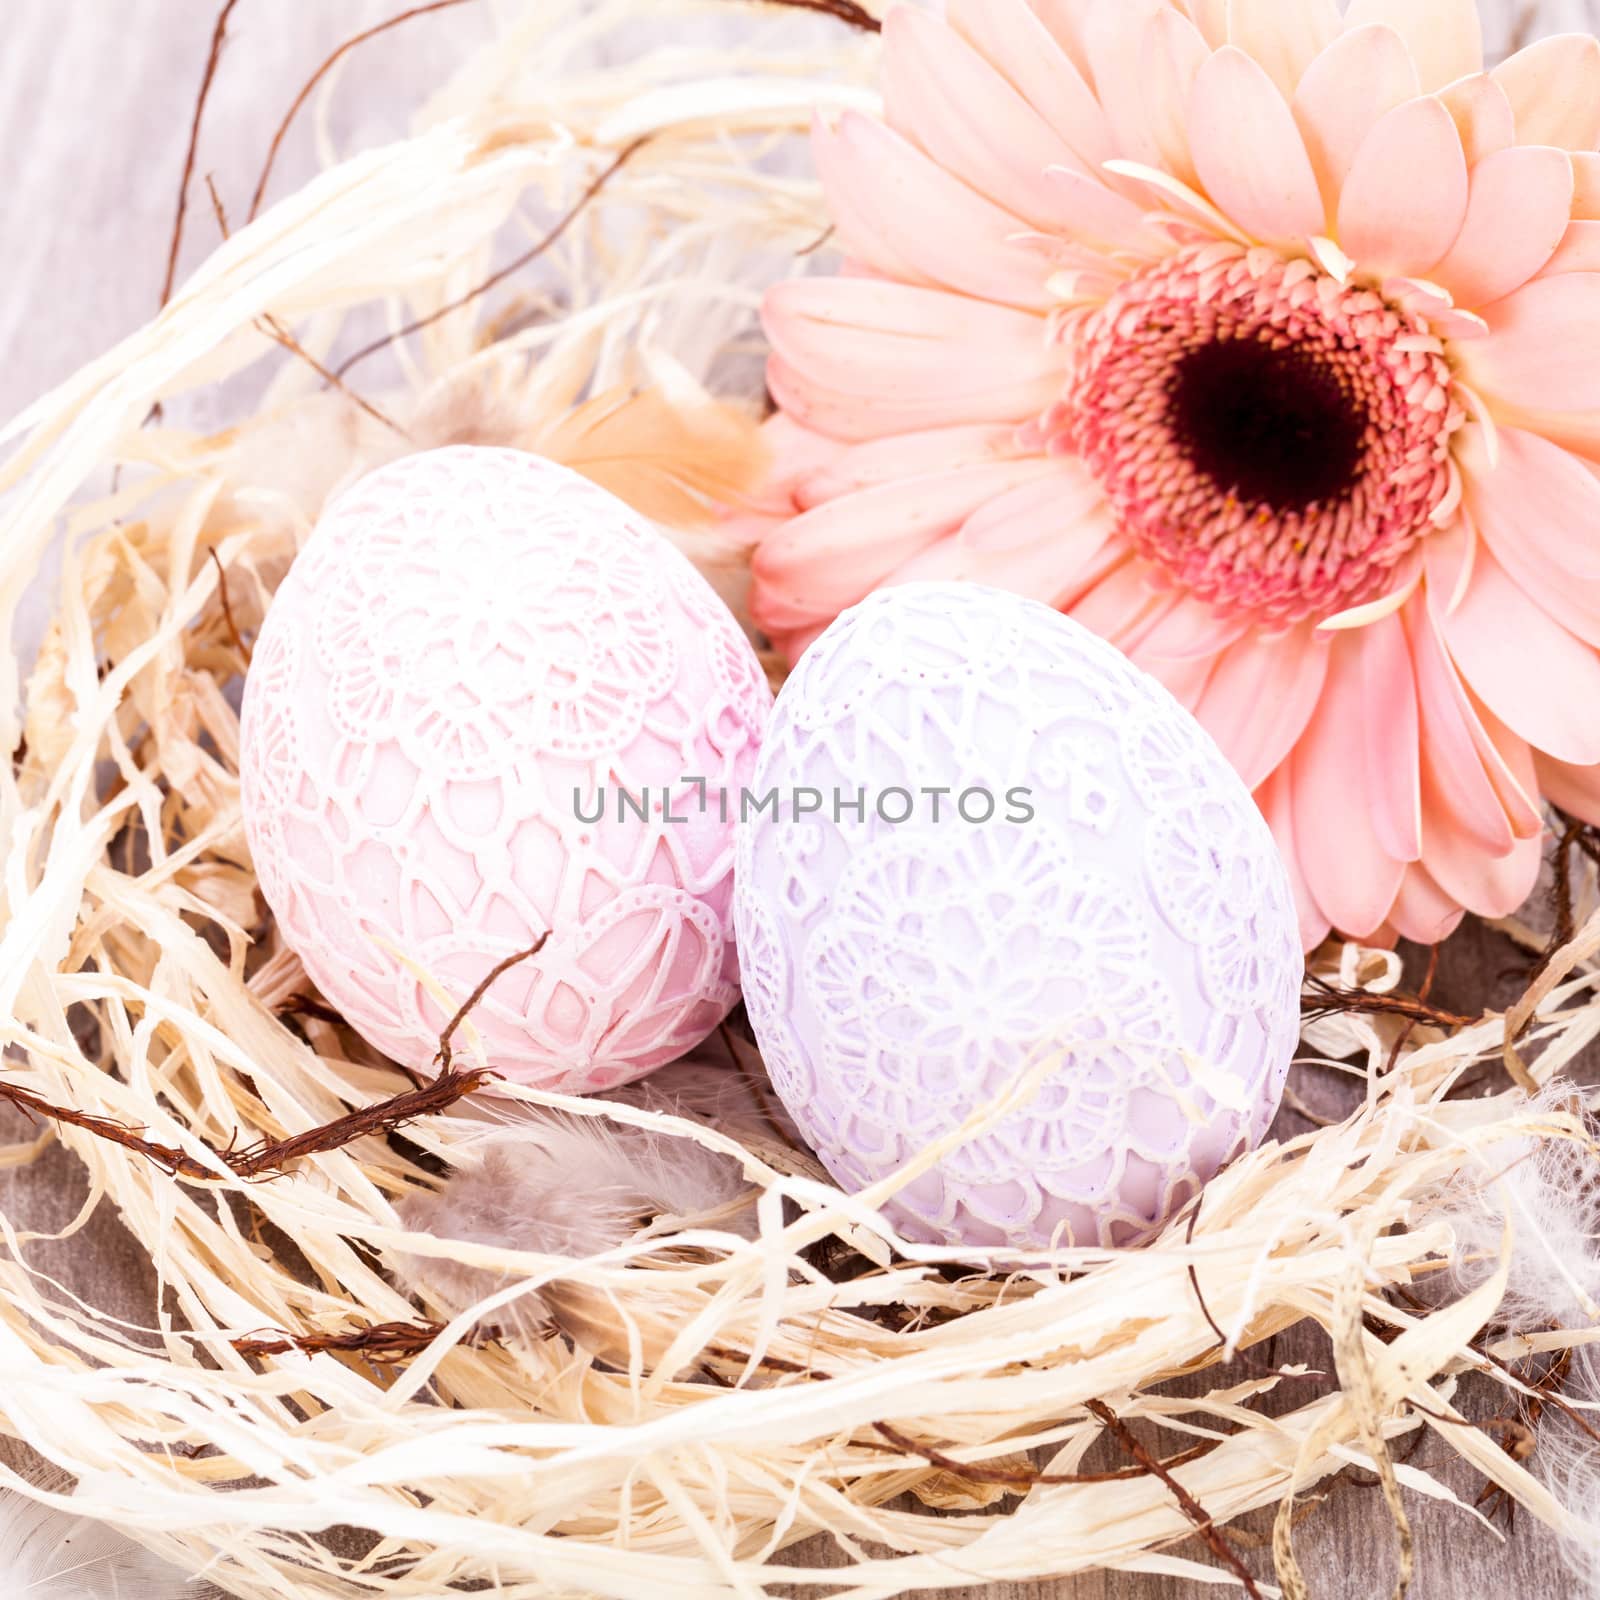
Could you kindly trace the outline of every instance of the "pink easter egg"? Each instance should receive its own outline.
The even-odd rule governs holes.
[[[471,1014],[491,1065],[511,1079],[541,1088],[586,1093],[631,1080],[691,1049],[721,1022],[739,993],[731,916],[735,809],[719,804],[750,777],[771,700],[763,671],[736,621],[687,559],[622,502],[569,470],[521,451],[457,446],[410,456],[364,477],[330,504],[278,591],[256,645],[243,702],[240,759],[245,830],[262,891],[283,934],[323,994],[369,1042],[407,1067],[427,1068],[448,1017],[498,963],[548,935],[540,954],[503,972]]]
[[[1165,689],[1100,638],[1043,604],[972,584],[916,583],[882,589],[837,619],[808,651],[779,696],[756,770],[754,792],[779,799],[741,832],[736,913],[748,1012],[777,1093],[830,1172],[851,1191],[891,1178],[946,1140],[932,1165],[903,1183],[886,1208],[909,1238],[942,1245],[1021,1248],[1126,1245],[1147,1236],[1271,1124],[1298,1036],[1302,954],[1291,889],[1270,829],[1215,743]]]

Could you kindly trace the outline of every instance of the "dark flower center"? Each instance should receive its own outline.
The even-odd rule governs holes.
[[[1186,352],[1175,365],[1171,380],[1169,421],[1175,439],[1193,463],[1223,492],[1283,514],[1330,504],[1348,495],[1359,479],[1368,420],[1365,409],[1338,380],[1336,370],[1312,353],[1297,347],[1275,348],[1258,337],[1217,339]]]

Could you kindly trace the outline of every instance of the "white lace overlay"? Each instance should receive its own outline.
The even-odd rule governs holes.
[[[431,999],[401,954],[462,1000],[497,962],[551,932],[540,956],[503,974],[473,1015],[494,1065],[520,1081],[581,1092],[611,1087],[676,1057],[717,1026],[738,993],[731,925],[733,826],[720,820],[717,795],[748,780],[771,699],[757,660],[733,619],[692,566],[620,502],[559,466],[514,451],[456,448],[409,457],[362,480],[329,509],[278,593],[257,646],[244,700],[241,763],[246,829],[264,896],[316,984],[373,1044],[413,1067],[430,1061],[448,1011]],[[618,789],[650,795],[651,817],[618,816]],[[704,778],[710,801],[703,811],[688,778]]]
[[[1188,713],[1108,644],[1046,607],[978,586],[926,584],[882,590],[839,620],[809,651],[779,700],[758,765],[755,790],[815,788],[830,798],[819,815],[753,820],[740,834],[737,911],[747,1005],[777,1091],[832,1173],[851,1189],[879,1179],[1037,1073],[1044,1074],[1033,1096],[960,1145],[898,1196],[897,1218],[914,1238],[975,1244],[1123,1244],[1145,1234],[1271,1124],[1298,1033],[1302,955],[1289,884],[1270,832],[1243,785]],[[872,797],[889,788],[950,790],[936,822],[927,799],[898,827],[877,815]],[[971,788],[996,796],[993,821],[963,821],[956,799]],[[1007,820],[1012,787],[1031,789],[1032,820]],[[865,817],[831,807],[835,790],[852,799],[868,788]]]

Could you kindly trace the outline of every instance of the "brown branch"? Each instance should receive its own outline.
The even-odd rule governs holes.
[[[1419,1003],[1427,1003],[1437,976],[1440,946],[1436,943],[1429,947],[1428,963],[1417,997]],[[1393,1072],[1405,1047],[1409,1042],[1418,1024],[1415,1018],[1407,1019],[1404,1027],[1396,1036],[1386,1062],[1386,1072]]]
[[[1236,1575],[1250,1600],[1262,1600],[1261,1593],[1252,1575],[1219,1530],[1214,1519],[1170,1472],[1168,1465],[1156,1460],[1127,1425],[1101,1400],[1089,1400],[1086,1407],[1117,1439],[1127,1453],[1144,1468],[1163,1482],[1213,1554]]]
[[[879,1422],[873,1428],[897,1449],[916,1456],[941,1470],[975,1484],[1014,1487],[1020,1493],[1037,1486],[1098,1484],[1138,1479],[1200,1459],[1221,1445],[1221,1439],[1206,1440],[1162,1462],[1115,1469],[1097,1473],[1051,1473],[1025,1468],[1010,1468],[964,1463],[936,1449],[921,1444],[890,1424]]]
[[[804,10],[829,16],[863,31],[878,33],[882,31],[882,22],[854,0],[765,0],[770,4]]]
[[[227,576],[216,547],[211,545],[208,550],[209,557],[216,567],[220,602],[226,624],[234,644],[247,667],[252,659],[252,653],[246,645],[237,624],[231,605]]]
[[[543,237],[511,262],[453,301],[425,316],[417,319],[359,349],[334,370],[334,379],[343,378],[353,366],[392,343],[415,334],[485,294],[553,247],[613,177],[652,136],[642,135],[623,147],[608,166],[592,180],[578,200]]]
[[[160,304],[164,308],[170,299],[175,281],[188,204],[188,193],[193,174],[202,120],[220,59],[230,16],[239,0],[224,0],[215,23],[203,76],[194,107],[179,192]]]
[[[322,1125],[278,1140],[263,1139],[243,1149],[206,1147],[221,1165],[245,1180],[273,1176],[300,1158],[335,1151],[362,1137],[393,1132],[420,1117],[442,1113],[495,1076],[485,1068],[458,1070],[452,1065],[451,1037],[498,977],[512,967],[538,954],[550,936],[547,931],[530,947],[507,958],[495,966],[452,1017],[441,1034],[435,1060],[439,1068],[437,1076],[422,1085],[358,1109]],[[26,1111],[82,1130],[148,1157],[171,1175],[216,1182],[220,1173],[180,1148],[149,1142],[140,1130],[100,1116],[53,1104],[27,1090],[0,1080],[0,1097]]]
[[[354,404],[375,420],[409,442],[409,436],[403,428],[375,405],[356,393],[304,348],[279,319],[269,313],[264,313],[254,319],[254,324],[259,330],[306,363],[329,385],[339,390]],[[208,172],[205,180],[218,226],[224,241],[231,236],[225,209],[212,177]]]
[[[291,124],[317,86],[338,61],[359,45],[413,18],[461,5],[466,0],[431,0],[431,3],[415,6],[348,39],[330,55],[305,83],[275,132],[247,214],[247,221],[253,221],[259,212],[273,168]]]
[[[1438,1008],[1421,999],[1397,995],[1385,995],[1340,988],[1308,974],[1306,981],[1308,987],[1316,992],[1302,994],[1302,1016],[1306,1021],[1329,1015],[1356,1013],[1388,1015],[1449,1029],[1469,1027],[1481,1020]]]
[[[360,1326],[342,1333],[291,1334],[283,1331],[231,1340],[234,1350],[247,1357],[255,1358],[293,1353],[363,1353],[381,1364],[401,1360],[425,1351],[444,1330],[445,1324],[437,1322],[412,1323],[390,1322]],[[494,1330],[469,1330],[459,1342],[478,1347],[495,1339]]]

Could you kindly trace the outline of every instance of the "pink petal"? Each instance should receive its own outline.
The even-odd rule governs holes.
[[[884,100],[891,125],[915,141],[934,161],[984,195],[1042,228],[1060,221],[1061,199],[1044,175],[1050,167],[1077,161],[1073,152],[1016,90],[940,18],[911,8],[895,8],[885,22]]]
[[[1232,0],[1228,10],[1228,40],[1263,66],[1286,98],[1292,97],[1307,67],[1340,32],[1342,23],[1338,6],[1331,0]]]
[[[846,112],[835,131],[818,121],[813,134],[813,149],[844,250],[889,277],[941,286],[985,299],[1036,310],[1045,310],[1051,301],[1036,257],[1010,240],[1025,228],[1018,217],[980,196],[888,128],[858,113]]]
[[[1553,620],[1512,581],[1488,549],[1478,549],[1471,579],[1458,610],[1440,621],[1451,653],[1467,683],[1495,715],[1535,747],[1561,760],[1581,765],[1600,762],[1600,718],[1593,709],[1600,704],[1600,656]]]
[[[1075,458],[1056,460],[1051,476],[1013,491],[979,508],[967,521],[960,536],[963,544],[984,555],[1003,553],[1045,539],[1059,540],[1073,537],[1078,525],[1105,507],[1105,492],[1095,477]],[[1083,551],[1082,559],[1088,559],[1104,540],[1104,518],[1094,518],[1094,533],[1085,537],[1093,546]]]
[[[1443,893],[1481,916],[1493,917],[1510,915],[1526,902],[1536,886],[1543,861],[1543,845],[1539,836],[1517,840],[1507,853],[1494,857],[1475,848],[1470,838],[1450,828],[1448,817],[1437,816],[1425,795],[1428,817],[1423,863]]]
[[[1109,641],[1122,647],[1122,640],[1163,609],[1167,597],[1152,584],[1150,569],[1142,561],[1129,561],[1120,565],[1073,605],[1070,613],[1074,619]]]
[[[1425,818],[1446,811],[1455,827],[1467,833],[1481,853],[1496,855],[1509,851],[1519,833],[1502,801],[1515,799],[1515,784],[1508,773],[1499,772],[1500,761],[1445,649],[1434,610],[1426,602],[1410,605],[1402,615],[1413,664],[1418,700]],[[1490,767],[1495,767],[1498,784],[1490,777]],[[1528,819],[1519,813],[1517,822],[1524,826]]]
[[[805,510],[864,489],[913,477],[924,477],[952,469],[1016,459],[1026,453],[1019,445],[1015,427],[979,424],[951,426],[900,434],[853,445],[834,444],[831,453],[792,479],[792,510]]]
[[[1189,149],[1186,113],[1194,80],[1211,51],[1196,26],[1176,11],[1163,10],[1153,19],[1146,34],[1141,89],[1145,120],[1158,164],[1191,187],[1199,183]]]
[[[1086,81],[1090,78],[1086,40],[1086,33],[1090,19],[1096,7],[1097,0],[1027,0],[1030,8]],[[986,8],[988,0],[978,0]]]
[[[1498,457],[1492,463],[1481,426],[1468,424],[1457,442],[1468,510],[1476,526],[1505,566],[1520,578],[1518,568],[1538,576],[1543,584],[1575,583],[1600,595],[1593,581],[1600,578],[1600,478],[1568,452],[1536,434],[1505,425],[1497,429]]]
[[[1178,660],[1217,656],[1254,627],[1246,616],[1222,616],[1209,603],[1185,594],[1141,643],[1140,654],[1142,660],[1162,657]]]
[[[1455,121],[1469,168],[1497,152],[1511,147],[1516,141],[1515,115],[1504,91],[1489,74],[1480,73],[1459,80],[1439,92],[1439,97]]]
[[[1058,516],[1044,484],[1039,494],[1028,500],[1030,485],[1000,497],[971,518],[958,537],[941,539],[900,565],[883,581],[897,583],[920,581],[972,581],[1016,592],[1055,606],[1081,581],[1114,538],[1115,526],[1105,506],[1070,519]],[[965,535],[980,518],[990,522],[1023,522],[1035,532],[1034,540],[998,550],[979,548]]]
[[[802,423],[839,438],[867,438],[960,422],[1020,421],[1043,410],[1059,396],[1066,361],[1063,350],[1047,342],[1045,321],[1032,314],[932,289],[870,278],[787,279],[769,290],[763,306],[763,325],[776,355],[768,378],[776,399]]]
[[[1166,5],[1166,0],[1115,0],[1115,4],[1098,6],[1089,19],[1086,41],[1096,95],[1112,124],[1120,156],[1154,164],[1160,154],[1145,122],[1143,87],[1145,42],[1149,25]]]
[[[1289,766],[1285,763],[1256,791],[1256,800],[1274,835],[1288,871],[1297,911],[1303,950],[1312,951],[1327,938],[1331,930],[1328,918],[1319,907],[1306,881],[1296,846],[1292,778]]]
[[[1579,272],[1593,273],[1600,272],[1600,221],[1576,220],[1569,223],[1563,235],[1560,245],[1542,270],[1544,275],[1551,276]]]
[[[762,438],[769,457],[769,466],[762,483],[760,499],[755,503],[755,509],[790,515],[795,508],[794,494],[797,484],[838,456],[842,448],[838,441],[804,427],[782,411],[778,411],[762,427]]]
[[[1318,708],[1330,660],[1329,646],[1307,625],[1275,640],[1250,635],[1222,652],[1196,709],[1197,718],[1213,737],[1248,787],[1254,789],[1288,757]],[[1142,666],[1147,662],[1148,644],[1134,655]],[[1271,693],[1263,693],[1264,684],[1271,684]]]
[[[1467,380],[1492,398],[1518,405],[1562,411],[1592,411],[1600,408],[1600,361],[1595,360],[1600,344],[1600,273],[1587,272],[1538,278],[1482,311],[1490,325],[1489,335],[1461,349],[1460,357]]]
[[[1450,290],[1458,306],[1478,306],[1500,298],[1523,285],[1547,264],[1567,230],[1573,194],[1572,162],[1562,150],[1539,146],[1519,146],[1489,156],[1472,171],[1466,218],[1450,252],[1429,275]]]
[[[1187,12],[1211,48],[1219,48],[1228,41],[1228,13],[1232,0],[1183,0]]]
[[[1404,626],[1398,615],[1392,615],[1361,631],[1355,638],[1365,710],[1361,723],[1365,741],[1365,769],[1375,837],[1386,853],[1404,862],[1416,861],[1421,855],[1420,732],[1416,679]]]
[[[1400,35],[1417,65],[1422,91],[1427,94],[1468,75],[1480,72],[1483,66],[1482,29],[1476,0],[1353,0],[1345,15],[1346,30],[1373,23],[1387,24]]]
[[[1059,227],[1076,239],[1104,250],[1113,250],[1151,257],[1161,252],[1157,238],[1146,226],[1146,211],[1122,195],[1107,188],[1099,179],[1062,166],[1050,170],[1045,177],[1058,196]]]
[[[1540,788],[1549,801],[1569,815],[1592,825],[1600,826],[1600,766],[1576,767],[1557,762],[1537,753],[1535,759]]]
[[[762,542],[751,564],[760,595],[760,626],[794,628],[831,616],[860,599],[886,575],[927,545],[953,535],[979,507],[1018,486],[1057,470],[1056,464],[1037,457],[1018,461],[970,467],[873,487],[802,513]]]
[[[1352,636],[1339,636],[1331,647],[1327,679],[1317,711],[1295,748],[1291,761],[1294,829],[1298,859],[1315,900],[1339,930],[1359,939],[1384,924],[1404,876],[1404,863],[1388,854],[1380,842],[1368,802],[1371,778],[1367,768],[1364,720],[1367,714],[1362,672]]]
[[[1571,152],[1574,170],[1575,188],[1573,214],[1576,219],[1600,220],[1600,152]]]
[[[1587,33],[1569,33],[1539,40],[1498,66],[1492,75],[1505,91],[1515,113],[1518,142],[1589,152],[1600,142],[1600,40]]]
[[[1438,100],[1424,97],[1407,102],[1384,115],[1362,141],[1342,191],[1338,213],[1339,243],[1364,269],[1382,276],[1423,276],[1453,245],[1466,213],[1469,188],[1467,167],[1453,119]]]
[[[1401,937],[1426,945],[1439,944],[1458,927],[1464,916],[1463,908],[1443,890],[1419,862],[1408,866],[1390,916],[1390,922]]]
[[[1099,172],[1102,163],[1116,154],[1115,139],[1107,117],[1079,69],[1036,14],[1021,0],[949,0],[947,13],[951,25],[1003,75],[1066,144],[1086,172]]]
[[[1382,116],[1418,93],[1416,69],[1399,36],[1390,28],[1369,26],[1342,34],[1310,64],[1294,96],[1293,111],[1326,202],[1328,217],[1336,216],[1339,196],[1361,143]]]
[[[1316,177],[1288,105],[1262,67],[1230,45],[1210,57],[1196,77],[1188,117],[1191,152],[1196,169],[1210,197],[1224,213],[1259,240],[1293,240],[1320,233],[1326,220]]]

